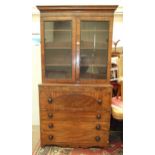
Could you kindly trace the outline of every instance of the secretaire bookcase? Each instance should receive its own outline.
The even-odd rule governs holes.
[[[111,58],[112,42],[113,20],[114,12],[117,6],[105,6],[36,6],[40,11],[41,37],[41,50],[42,72],[42,84],[39,85],[39,95],[40,117],[40,126],[41,146],[50,145],[55,145],[67,147],[103,147],[108,145],[109,141],[109,133],[111,110],[111,104],[112,88],[110,84],[110,76]]]

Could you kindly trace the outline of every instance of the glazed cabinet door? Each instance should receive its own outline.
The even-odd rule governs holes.
[[[59,17],[55,18],[51,17],[47,17],[42,19],[41,23],[42,40],[41,38],[42,44],[42,72],[43,77],[42,77],[44,82],[73,82],[75,79],[75,62],[74,64],[75,48],[74,46],[75,42],[75,20],[72,18],[61,18]]]
[[[109,67],[110,56],[109,52],[111,49],[111,34],[112,24],[109,18],[97,17],[92,18],[86,17],[82,17],[77,20],[78,21],[77,28],[77,51],[79,63],[77,67],[78,72],[77,73],[77,79],[81,82],[88,83],[108,81],[109,79]]]

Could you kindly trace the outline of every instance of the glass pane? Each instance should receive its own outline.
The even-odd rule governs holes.
[[[80,31],[80,37],[81,35],[80,42],[80,78],[83,79],[105,79],[107,78],[107,74],[108,54],[108,43],[109,37],[108,39],[109,31],[109,22],[107,21],[81,21],[80,26],[81,30]]]
[[[44,35],[45,41],[45,74],[46,78],[57,79],[71,79],[72,77],[72,25],[71,21],[52,21],[48,22],[45,22],[45,37]]]

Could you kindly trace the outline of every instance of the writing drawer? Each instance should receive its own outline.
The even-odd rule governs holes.
[[[73,110],[74,112],[75,108],[77,111],[95,111],[100,109],[104,109],[108,110],[110,109],[111,99],[111,93],[108,91],[110,90],[102,89],[100,91],[95,89],[90,89],[83,91],[79,88],[76,88],[76,86],[73,90],[64,90],[64,92],[61,88],[58,92],[54,88],[56,87],[50,87],[52,89],[49,89],[49,87],[43,87],[44,88],[40,87],[39,96],[40,109],[45,109],[64,110]],[[77,89],[76,91],[74,90],[75,88]]]

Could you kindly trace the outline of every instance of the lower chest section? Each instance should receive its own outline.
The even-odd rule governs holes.
[[[49,86],[39,85],[39,94],[40,116],[40,120],[41,144],[42,146],[47,145],[55,145],[75,147],[87,147],[96,146],[103,147],[107,145],[109,141],[110,114],[111,94],[111,87],[92,87],[86,86],[88,87],[78,86],[57,86],[47,85]]]

